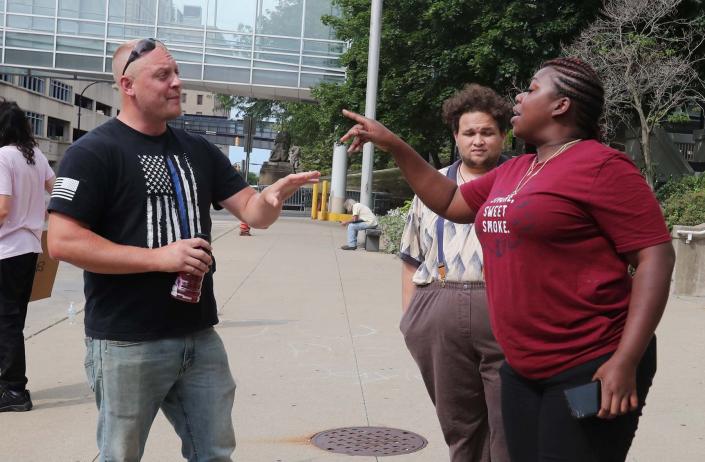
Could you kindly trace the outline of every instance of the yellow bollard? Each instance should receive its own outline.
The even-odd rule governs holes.
[[[327,205],[330,183],[328,180],[324,180],[322,183],[321,202],[321,210],[318,216],[318,220],[324,220],[324,221],[328,219],[328,209],[327,211],[328,203]]]
[[[315,220],[318,218],[318,207],[319,201],[318,197],[319,191],[319,183],[314,183],[313,186],[312,195],[312,199],[311,218]]]

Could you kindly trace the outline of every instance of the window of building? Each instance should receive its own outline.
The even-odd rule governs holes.
[[[296,37],[300,36],[303,12],[303,1],[281,2],[278,0],[261,0],[257,13],[256,30],[257,34],[262,34],[286,36]],[[286,17],[286,21],[281,20],[282,17]]]
[[[67,137],[69,132],[69,122],[64,120],[48,117],[47,120],[47,137],[58,140],[64,141],[68,141]]]
[[[71,102],[72,86],[56,80],[51,79],[51,96],[62,101]]]
[[[198,96],[197,94],[197,105],[202,105],[203,103],[203,95],[199,94]]]
[[[76,128],[74,128],[72,132],[72,139],[73,141],[77,141],[79,139],[88,132],[84,130],[79,130]]]
[[[182,93],[181,97],[181,101],[182,103],[186,103],[187,98],[187,94],[186,93]]]
[[[79,94],[75,94],[74,99],[74,105],[82,107],[82,108],[92,110],[93,108],[93,100],[84,96],[82,96]]]
[[[32,76],[23,75],[19,77],[19,86],[23,87],[31,91],[36,92],[42,94],[44,93],[44,88],[45,84],[44,79],[38,77]]]
[[[111,0],[109,3],[109,21],[143,24],[154,24],[156,18],[157,0]]]
[[[26,113],[27,120],[28,119],[33,132],[34,136],[40,137],[44,137],[44,115],[28,111]]]
[[[91,0],[59,0],[59,16],[63,16],[73,18],[96,20],[104,20],[105,14],[105,6],[106,2]]]
[[[55,12],[55,0],[7,0],[7,12],[15,12],[32,14],[43,15],[53,15]]]
[[[101,113],[109,117],[111,116],[112,112],[112,107],[108,105],[96,101],[96,112]]]

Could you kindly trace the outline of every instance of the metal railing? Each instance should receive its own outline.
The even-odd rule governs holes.
[[[283,209],[288,210],[296,210],[301,211],[310,210],[312,205],[312,189],[310,188],[300,187],[293,195],[284,201]],[[268,186],[266,185],[252,186],[260,192]]]
[[[384,215],[391,207],[391,194],[384,192],[373,192],[371,197],[372,201],[372,206],[371,208],[373,212],[378,215]],[[358,202],[360,201],[360,191],[352,190],[346,190],[345,195],[346,199],[350,198]]]
[[[695,143],[687,143],[678,142],[674,143],[684,159],[688,161],[694,161]]]
[[[312,209],[313,196],[313,192],[311,188],[305,187],[301,187],[289,198],[284,202],[283,209],[288,210],[296,210],[303,211]],[[372,211],[378,215],[384,215],[390,208],[391,201],[389,193],[379,192],[372,192],[372,198],[373,204]],[[352,190],[346,190],[345,197],[346,199],[350,198],[356,201],[360,201],[360,191]],[[254,188],[260,192],[268,185],[255,185]]]
[[[705,235],[705,230],[694,231],[692,230],[677,230],[677,234],[680,235],[678,236],[683,235],[687,236],[686,240],[686,244],[690,244],[694,235],[695,236]]]

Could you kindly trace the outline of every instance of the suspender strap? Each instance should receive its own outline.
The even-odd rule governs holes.
[[[445,222],[444,218],[438,216],[436,223],[436,232],[438,251],[438,269],[441,285],[444,287],[447,273],[446,269],[447,267],[445,259],[443,247],[444,233],[444,226]],[[461,161],[459,159],[449,167],[446,174],[447,177],[457,182],[457,172]]]

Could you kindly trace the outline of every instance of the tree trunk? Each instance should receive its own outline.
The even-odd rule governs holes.
[[[654,189],[655,175],[651,150],[650,138],[651,132],[644,122],[641,123],[641,134],[640,141],[642,154],[644,159],[644,163],[647,183],[648,183],[652,190]]]
[[[438,169],[442,168],[442,165],[439,158],[437,153],[434,151],[430,152],[430,154],[433,161],[433,163],[436,169]]]

